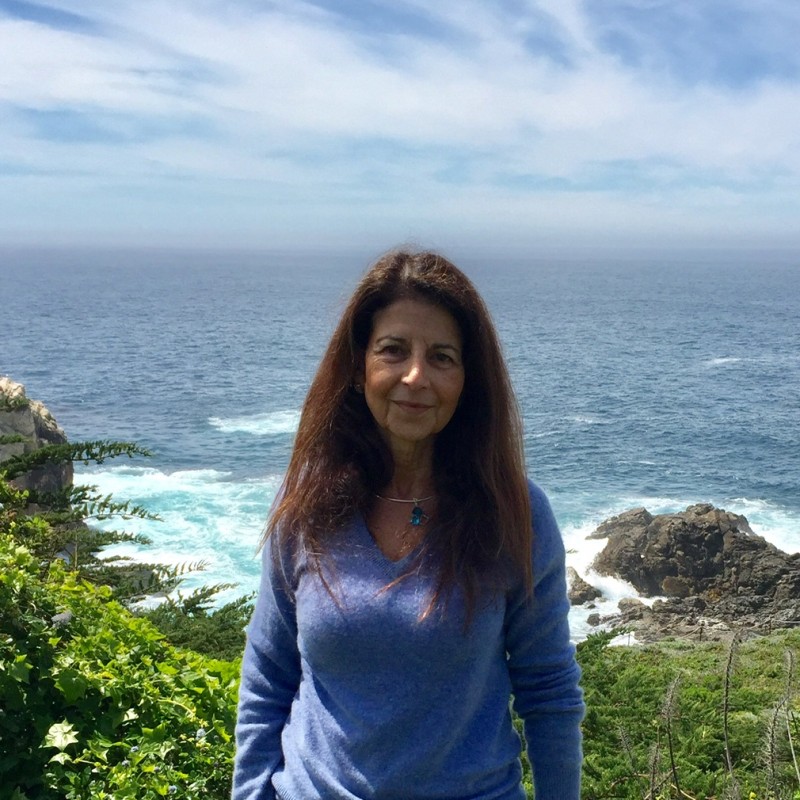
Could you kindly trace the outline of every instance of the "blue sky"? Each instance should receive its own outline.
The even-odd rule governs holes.
[[[793,0],[501,0],[257,2],[253,0],[44,0],[0,0],[0,244],[140,244],[223,247],[385,247],[408,240],[445,248],[459,245],[527,251],[538,246],[663,245],[800,246],[800,5]]]

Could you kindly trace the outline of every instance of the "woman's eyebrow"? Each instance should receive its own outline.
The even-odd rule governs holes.
[[[376,339],[375,342],[376,345],[388,343],[393,343],[406,344],[409,340],[405,337],[397,335],[387,334]],[[461,349],[456,345],[446,342],[441,343],[434,343],[430,345],[430,349],[446,349],[451,350],[457,353],[461,353]]]
[[[391,342],[404,343],[407,341],[404,337],[393,335],[385,335],[376,339],[375,342],[376,344],[380,343]]]

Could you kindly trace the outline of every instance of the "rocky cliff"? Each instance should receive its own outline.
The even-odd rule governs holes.
[[[46,407],[40,402],[28,399],[23,385],[0,375],[0,463],[14,456],[30,453],[45,445],[67,443],[66,436]],[[42,492],[53,492],[71,484],[73,477],[72,463],[57,465],[47,465],[20,476],[12,482],[21,489],[31,489]]]
[[[634,600],[622,602],[619,616],[597,621],[613,624],[623,624],[636,630],[640,639],[648,640],[670,635],[721,638],[735,630],[744,633],[800,625],[800,554],[784,553],[753,532],[745,518],[707,504],[698,504],[676,514],[651,515],[645,508],[632,509],[601,524],[591,538],[606,538],[605,549],[596,557],[593,567],[600,574],[617,576],[632,584],[640,595],[659,598],[650,607]]]

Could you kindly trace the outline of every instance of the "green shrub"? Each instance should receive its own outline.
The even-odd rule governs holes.
[[[245,644],[245,628],[253,612],[253,594],[244,596],[217,608],[210,607],[210,601],[219,590],[228,586],[215,585],[201,588],[185,596],[179,591],[177,598],[169,597],[161,605],[143,612],[143,616],[152,622],[165,636],[171,644],[219,659],[234,660],[242,655]]]
[[[13,798],[82,800],[132,798],[143,800],[174,795],[184,798],[225,798],[229,795],[238,666],[174,648],[147,620],[137,619],[111,597],[110,589],[96,587],[68,572],[58,560],[52,564],[46,577],[42,579],[38,561],[6,532],[0,536],[0,786],[11,788]]]

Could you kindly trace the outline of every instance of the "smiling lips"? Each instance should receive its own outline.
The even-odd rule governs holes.
[[[403,410],[411,414],[420,414],[430,409],[430,405],[423,404],[410,401],[395,400],[393,402]]]

